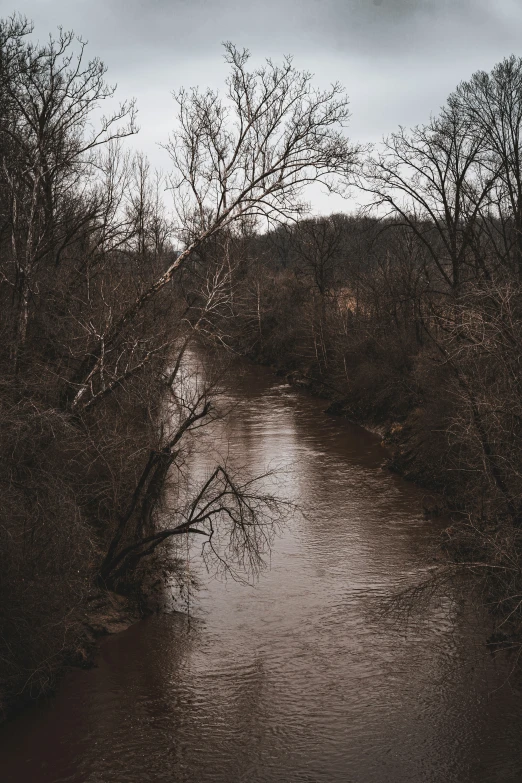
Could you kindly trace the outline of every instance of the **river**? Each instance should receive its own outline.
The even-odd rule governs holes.
[[[226,391],[233,408],[227,420],[214,425],[203,447],[192,451],[188,466],[194,475],[205,475],[217,451],[227,451],[229,460],[259,473],[269,464],[290,468],[279,477],[279,492],[305,505],[307,514],[294,516],[274,541],[269,566],[253,586],[212,577],[202,568],[193,543],[189,567],[200,579],[200,588],[191,598],[190,613],[171,612],[151,617],[102,642],[96,668],[67,673],[54,696],[25,711],[0,730],[0,783],[519,783],[522,779],[522,697],[509,659],[492,657],[485,648],[486,622],[461,596],[461,588],[450,585],[423,610],[400,619],[380,613],[381,603],[402,585],[415,583],[432,564],[436,524],[423,519],[422,490],[383,469],[384,452],[378,437],[345,421],[324,415],[325,403],[291,387],[262,368],[239,365]]]

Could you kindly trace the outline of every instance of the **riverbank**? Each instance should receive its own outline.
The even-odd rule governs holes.
[[[64,675],[72,669],[87,669],[94,666],[99,647],[100,640],[107,636],[123,632],[147,615],[140,611],[134,602],[123,596],[107,591],[100,591],[92,593],[78,610],[75,617],[71,617],[70,621],[76,628],[74,639],[68,647],[56,652],[53,660],[47,662],[46,679],[39,687],[36,695],[29,688],[17,693],[12,690],[0,700],[0,724],[12,718],[39,699],[51,695]]]
[[[419,410],[411,410],[403,420],[399,421],[389,412],[381,410],[378,419],[367,414],[355,412],[349,397],[343,396],[327,382],[306,375],[296,370],[286,371],[282,368],[268,365],[277,377],[282,377],[291,385],[324,400],[326,404],[325,411],[326,415],[339,417],[359,426],[380,437],[388,455],[386,463],[389,470],[427,490],[435,493],[425,509],[428,516],[448,514],[457,511],[455,503],[443,490],[447,485],[443,472],[436,473],[433,465],[423,452],[424,441],[421,431]]]

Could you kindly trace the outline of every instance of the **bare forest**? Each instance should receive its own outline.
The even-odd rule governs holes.
[[[64,665],[88,663],[94,641],[93,614],[112,600],[125,600],[139,615],[148,612],[154,586],[175,578],[181,564],[170,547],[181,534],[201,537],[204,558],[236,576],[261,569],[277,524],[295,509],[264,491],[262,477],[238,473],[223,460],[200,486],[187,481],[183,468],[186,450],[201,427],[219,416],[220,368],[237,355],[261,363],[325,398],[325,407],[360,424],[380,428],[390,452],[390,467],[433,491],[452,522],[441,538],[441,572],[467,571],[497,621],[496,641],[520,642],[522,626],[522,60],[512,57],[460,84],[425,125],[399,130],[372,148],[348,140],[349,102],[340,84],[322,90],[288,58],[253,69],[247,51],[225,44],[229,76],[221,92],[182,88],[172,98],[177,122],[164,144],[166,171],[157,173],[139,151],[137,106],[119,99],[102,64],[76,35],[62,31],[38,44],[30,23],[16,16],[0,22],[0,479],[0,712],[49,690]],[[310,214],[306,188],[313,182],[336,194],[360,197],[363,208],[325,217]],[[193,342],[203,345],[212,364],[206,384],[184,382],[183,357]]]

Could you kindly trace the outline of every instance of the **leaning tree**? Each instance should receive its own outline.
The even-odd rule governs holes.
[[[84,406],[99,390],[101,368],[110,353],[115,355],[127,332],[146,305],[172,281],[174,275],[204,243],[221,232],[261,221],[290,220],[303,215],[307,209],[305,190],[311,183],[321,183],[329,192],[346,193],[360,150],[350,142],[344,132],[349,117],[348,98],[338,83],[324,90],[314,87],[311,73],[298,71],[289,57],[280,66],[269,60],[264,66],[252,71],[248,71],[249,52],[227,43],[225,59],[231,68],[225,95],[210,90],[182,89],[175,94],[178,111],[178,125],[165,146],[174,165],[170,178],[182,249],[161,275],[145,288],[94,343],[69,384],[68,403],[72,409]]]
[[[346,193],[360,151],[344,135],[349,115],[347,96],[338,83],[324,90],[314,87],[311,73],[298,71],[289,57],[280,65],[269,61],[256,70],[248,70],[249,52],[225,44],[225,58],[230,67],[225,93],[182,89],[174,95],[178,108],[178,125],[165,146],[174,167],[168,180],[173,194],[180,250],[165,266],[164,271],[114,318],[106,320],[106,329],[97,335],[69,384],[66,405],[76,416],[92,410],[145,366],[150,346],[140,352],[129,336],[156,300],[167,292],[176,272],[190,261],[201,265],[206,244],[267,222],[295,220],[306,212],[305,189],[312,183],[320,183],[330,192]],[[187,509],[177,514],[173,525],[156,525],[154,520],[161,505],[161,491],[171,466],[176,467],[182,439],[213,416],[207,393],[184,407],[182,420],[150,453],[128,507],[117,524],[100,572],[105,584],[114,584],[134,570],[141,560],[175,535],[197,533],[205,535],[207,552],[218,555],[213,543],[225,529],[229,554],[254,566],[266,542],[267,520],[272,524],[277,501],[249,479],[239,479],[228,465],[219,465],[204,486],[197,488]],[[111,370],[111,362],[121,355],[123,346],[133,344],[132,360],[121,373]],[[168,395],[175,394],[178,362],[174,356],[174,371],[166,375]],[[215,286],[208,296],[216,297]],[[183,352],[187,340],[181,340]],[[169,516],[163,509],[163,521]]]

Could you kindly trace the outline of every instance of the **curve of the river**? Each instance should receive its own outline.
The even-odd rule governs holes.
[[[379,614],[380,600],[421,577],[430,566],[434,525],[422,517],[422,491],[382,469],[384,454],[377,436],[323,413],[324,403],[286,385],[262,368],[237,367],[227,393],[235,409],[206,436],[206,445],[190,454],[191,474],[204,476],[217,451],[227,451],[229,460],[260,473],[268,463],[292,467],[279,478],[282,494],[305,503],[308,513],[293,518],[274,543],[270,566],[254,586],[212,579],[199,566],[193,546],[190,562],[203,583],[191,600],[190,619],[178,612],[154,616],[103,642],[96,669],[70,672],[54,697],[19,716],[0,731],[0,782],[5,783],[325,783],[517,783],[522,780],[522,698],[510,673],[511,661],[493,659],[486,651],[484,623],[451,586],[420,612],[400,620]]]

